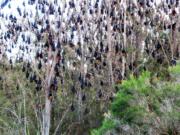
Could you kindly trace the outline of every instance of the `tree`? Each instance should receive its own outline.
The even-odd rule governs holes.
[[[159,5],[162,9],[158,11],[155,3],[148,1],[132,1],[128,0],[118,1],[112,1],[108,0],[104,1],[89,1],[85,0],[81,1],[76,1],[72,0],[66,1],[47,1],[37,0],[39,1],[30,0],[26,3],[23,3],[24,9],[17,8],[19,16],[17,17],[12,14],[5,16],[2,11],[1,19],[7,21],[6,29],[2,31],[2,42],[0,52],[0,61],[5,51],[10,53],[14,46],[21,48],[16,58],[18,63],[23,60],[22,69],[26,74],[27,79],[34,79],[36,87],[37,94],[42,88],[43,92],[45,106],[42,114],[41,131],[43,135],[49,135],[50,133],[53,104],[56,100],[58,87],[60,84],[63,96],[67,96],[69,90],[71,90],[73,95],[69,106],[73,111],[77,105],[78,110],[77,121],[83,125],[84,116],[83,112],[89,112],[87,106],[90,101],[95,102],[102,102],[107,101],[108,104],[113,99],[116,92],[112,86],[120,83],[132,73],[136,76],[140,75],[140,71],[152,68],[158,70],[156,65],[147,65],[148,62],[155,61],[162,67],[168,65],[174,57],[175,52],[179,53],[176,48],[177,43],[175,39],[176,32],[170,28],[176,29],[173,22],[166,28],[163,19],[159,17],[160,12],[164,10],[163,5]],[[35,15],[26,9],[26,4],[35,5]],[[163,29],[171,29],[171,33],[166,33]],[[106,111],[107,107],[104,106],[102,110]],[[95,94],[90,94],[91,88]],[[174,19],[178,16],[174,13]],[[18,41],[21,39],[22,41],[19,45]],[[10,59],[12,66],[12,57]]]

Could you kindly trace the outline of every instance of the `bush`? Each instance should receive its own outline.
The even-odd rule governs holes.
[[[163,133],[168,134],[174,130],[178,135],[178,125],[180,125],[179,121],[180,117],[178,111],[180,107],[180,84],[176,82],[172,82],[163,80],[163,81],[159,79],[150,73],[146,71],[141,74],[138,78],[132,76],[127,80],[123,81],[121,85],[115,86],[118,88],[118,92],[116,95],[115,99],[111,105],[110,114],[111,116],[109,120],[105,120],[100,128],[96,130],[93,130],[92,135],[104,135],[107,131],[111,130],[112,132],[118,128],[119,128],[118,133],[114,134],[122,134],[122,130],[123,125],[129,126],[131,128],[127,129],[133,134],[148,134],[155,133],[159,134]],[[178,73],[178,66],[170,68],[171,73]],[[129,133],[127,130],[126,132],[128,135]],[[116,122],[116,125],[112,124]]]
[[[91,135],[104,135],[107,131],[112,129],[116,127],[116,125],[117,125],[115,121],[110,119],[105,119],[102,124],[102,125],[99,129],[95,130],[94,129],[91,133]]]

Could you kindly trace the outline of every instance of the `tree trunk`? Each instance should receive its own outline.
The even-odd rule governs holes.
[[[123,48],[125,51],[127,47],[126,42],[127,38],[126,40],[126,7],[127,9],[126,5],[126,1],[124,1],[124,5],[125,3],[124,8],[124,18],[123,23],[124,21],[124,27],[123,40],[124,44],[123,42]],[[123,80],[125,77],[126,63],[126,58],[123,54],[122,59],[122,71],[121,73]]]
[[[43,124],[42,131],[42,135],[49,135],[50,128],[51,114],[51,110],[52,106],[51,101],[50,99],[49,101],[48,94],[46,94],[45,102],[45,106],[43,116]]]
[[[0,49],[0,63],[2,61],[4,53],[5,53],[5,49],[4,46],[1,46]]]
[[[114,84],[113,70],[112,67],[112,44],[111,39],[112,41],[111,37],[112,39],[111,34],[111,21],[110,14],[111,8],[110,4],[111,6],[111,1],[109,0],[107,1],[107,5],[109,5],[109,7],[108,11],[109,11],[107,18],[108,31],[107,42],[109,50],[108,53],[107,57],[109,69],[109,84],[110,86]]]

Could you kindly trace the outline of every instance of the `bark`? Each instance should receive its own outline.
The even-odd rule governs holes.
[[[42,131],[42,135],[49,135],[50,128],[51,114],[51,109],[52,107],[51,102],[48,98],[48,96],[46,93],[45,104],[45,108],[43,116],[43,124]]]
[[[127,39],[126,34],[126,0],[124,2],[125,6],[124,4],[124,21],[123,19],[124,23],[124,31],[123,36],[124,42],[123,40],[124,44],[123,42],[123,48],[126,49],[127,48],[126,43],[126,37]],[[123,54],[122,59],[122,73],[121,73],[123,80],[125,78],[125,74],[126,66],[125,68],[126,62],[126,58]]]
[[[178,52],[176,51],[178,51],[177,40],[177,29],[175,29],[172,33],[172,37],[173,47],[172,51],[173,49],[173,54],[174,54],[172,58],[173,60],[174,58],[175,57],[176,57]]]
[[[47,71],[46,76],[47,74],[45,82],[46,82],[46,83],[44,87],[45,91],[45,106],[43,116],[43,122],[42,131],[42,135],[49,135],[50,133],[51,121],[51,117],[52,103],[50,98],[49,100],[49,96],[50,88],[51,80],[54,74],[54,69],[56,62],[57,51],[58,53],[57,49],[56,51],[53,55],[53,60],[52,64],[48,63]],[[52,55],[52,50],[49,50],[48,56],[49,60],[49,61],[52,59],[50,59]]]
[[[26,92],[27,91],[23,90],[23,96],[24,100],[23,98],[24,104],[23,102],[24,106],[24,135],[27,135],[26,129],[27,127],[27,122],[26,109]]]
[[[109,0],[107,1],[107,5],[109,5],[109,7],[108,12],[109,10],[108,14],[109,13],[107,17],[108,29],[107,41],[109,50],[107,57],[108,59],[109,73],[109,84],[110,86],[114,84],[113,70],[112,67],[112,44],[111,39],[112,41],[111,37],[112,39],[111,35],[112,31],[111,33],[111,21],[110,14],[111,8],[110,4],[111,6],[111,1]]]
[[[0,54],[0,63],[3,59],[3,56],[5,52],[5,48],[2,44],[0,48],[1,53]]]

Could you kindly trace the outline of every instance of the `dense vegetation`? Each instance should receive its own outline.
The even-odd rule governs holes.
[[[140,134],[145,135],[143,134],[160,135],[158,134],[165,135],[175,135],[180,134],[180,115],[179,111],[180,107],[180,79],[179,81],[180,73],[180,65],[170,68],[171,77],[169,81],[164,80],[165,78],[158,77],[153,75],[149,72],[144,72],[137,78],[132,76],[127,80],[122,82],[122,84],[117,86],[118,92],[115,99],[112,104],[110,111],[106,115],[101,127],[96,130],[92,130],[92,135],[109,135],[110,133],[114,135],[123,134]]]
[[[107,103],[103,101],[96,101],[93,97],[97,96],[93,91],[89,89],[92,99],[88,99],[88,103],[84,103],[85,105],[83,118],[84,122],[80,125],[76,124],[78,113],[76,106],[72,109],[71,98],[72,94],[67,92],[65,98],[60,89],[58,91],[56,101],[53,105],[53,116],[55,119],[52,118],[52,134],[59,123],[60,129],[57,134],[68,134],[90,134],[90,130],[92,135],[109,135],[111,132],[113,135],[124,134],[164,134],[175,135],[179,134],[180,116],[179,112],[180,106],[180,82],[180,64],[169,68],[168,72],[169,76],[165,77],[163,75],[159,76],[148,71],[143,71],[139,77],[130,76],[129,79],[125,80],[120,84],[115,86],[117,93],[113,101],[110,106],[110,110],[100,110],[104,105],[108,109]],[[36,135],[40,134],[40,121],[38,117],[43,109],[43,98],[40,93],[35,93],[35,87],[26,78],[18,65],[12,69],[7,64],[0,64],[0,103],[1,108],[0,115],[0,131],[3,135],[16,134],[23,134],[25,129],[29,135],[36,134]],[[86,110],[86,106],[90,108],[90,110]]]
[[[0,111],[0,135],[91,135],[108,135],[131,134],[163,135],[167,134],[174,135],[179,135],[180,118],[179,113],[180,67],[179,63],[180,53],[180,4],[178,0],[133,0],[13,0],[2,0],[0,3]]]

